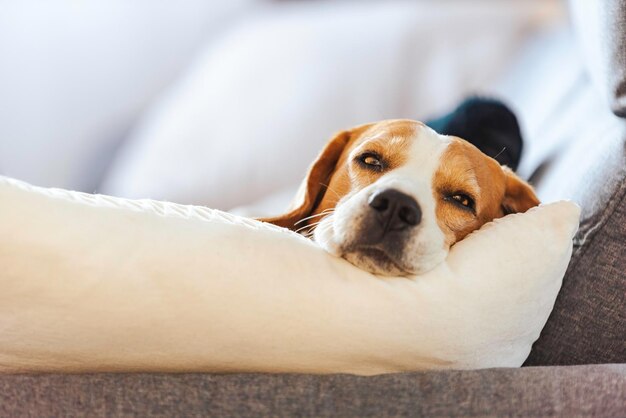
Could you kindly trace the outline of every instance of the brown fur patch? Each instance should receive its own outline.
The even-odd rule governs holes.
[[[446,238],[446,245],[450,246],[486,223],[503,216],[508,212],[522,212],[539,203],[531,187],[516,176],[507,168],[503,168],[493,159],[484,154],[473,145],[462,139],[453,137],[451,142],[441,157],[441,163],[433,178],[433,192],[436,204],[436,211],[437,221]],[[446,197],[456,193],[464,194],[471,197],[476,204],[473,212],[460,207]],[[515,203],[510,205],[515,210],[505,209],[507,196]]]

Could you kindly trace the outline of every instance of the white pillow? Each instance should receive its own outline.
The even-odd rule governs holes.
[[[492,222],[453,247],[446,261],[435,270],[414,278],[378,278],[322,251],[315,243],[287,230],[210,209],[151,201],[134,201],[35,187],[13,180],[0,177],[0,371],[201,371],[224,372],[244,371],[372,374],[408,370],[521,366],[551,311],[571,254],[572,237],[578,226],[579,208],[568,201],[550,204]]]

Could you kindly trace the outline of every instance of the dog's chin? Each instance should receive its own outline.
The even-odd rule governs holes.
[[[344,252],[342,255],[346,260],[363,270],[379,275],[390,276],[408,276],[417,274],[416,270],[404,265],[401,261],[390,255],[384,250],[374,247],[367,246],[361,247]]]
[[[442,263],[447,255],[447,251],[438,246],[434,249],[426,248],[418,243],[413,243],[407,247],[388,248],[381,244],[369,244],[359,239],[358,233],[359,227],[341,228],[338,232],[334,220],[334,215],[325,218],[315,230],[314,239],[322,248],[332,255],[344,258],[352,264],[361,269],[380,276],[412,276],[422,274],[433,269]]]

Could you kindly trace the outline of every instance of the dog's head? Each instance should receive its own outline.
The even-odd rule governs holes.
[[[523,212],[539,203],[531,187],[507,168],[502,166],[469,143],[459,138],[440,135],[420,122],[408,120],[391,120],[361,126],[338,134],[326,146],[311,167],[290,210],[283,215],[262,220],[278,225],[312,234],[315,240],[330,253],[343,257],[360,268],[382,275],[411,275],[428,271],[444,260],[451,246],[487,222],[510,213]]]

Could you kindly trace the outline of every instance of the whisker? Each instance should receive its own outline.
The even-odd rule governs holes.
[[[325,213],[320,213],[318,214],[312,215],[301,219],[294,223],[294,227],[295,226],[301,223],[311,219],[317,217],[325,215]]]
[[[334,210],[334,208],[330,208],[323,211],[318,214],[315,214],[301,219],[294,223],[294,227],[295,226],[307,220],[317,217],[326,215],[333,212]]]
[[[491,158],[496,159],[497,159],[497,157],[501,155],[506,149],[506,147],[502,147],[504,148],[497,154],[493,157]]]
[[[319,184],[325,187],[326,187],[327,190],[329,190],[334,193],[337,198],[340,199],[341,199],[341,196],[334,190],[328,185],[320,182]]]
[[[328,222],[329,223],[324,223],[319,226],[319,228],[316,228],[308,233],[307,238],[311,238],[312,234],[313,236],[315,232],[319,230],[321,233],[325,233],[329,229],[332,227],[332,223]]]
[[[296,232],[302,231],[303,230],[307,229],[309,230],[303,233],[304,234],[310,234],[316,227],[322,223],[325,219],[322,219],[316,222],[302,227],[295,231]]]
[[[310,227],[309,225],[306,225],[302,227],[297,229],[298,230],[293,231],[296,233],[300,233],[300,231],[302,231]]]
[[[316,231],[318,231],[318,229],[321,231],[326,227],[327,227],[328,224],[323,224],[319,226],[319,228],[314,228],[309,231],[308,230],[304,236],[311,239],[314,237]]]
[[[298,232],[308,228],[313,229],[323,221],[324,220],[321,220],[312,224],[306,225],[296,230],[295,232],[298,233]]]

